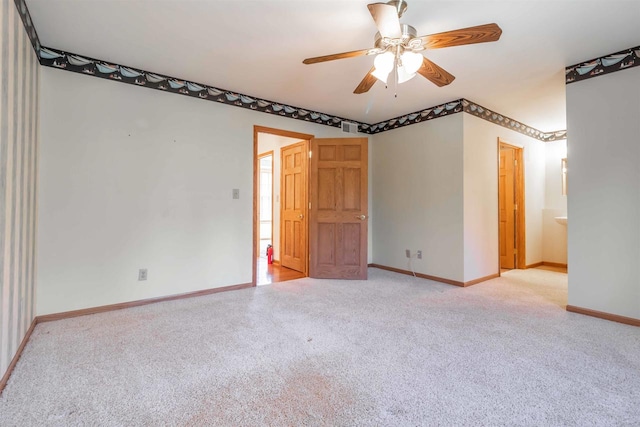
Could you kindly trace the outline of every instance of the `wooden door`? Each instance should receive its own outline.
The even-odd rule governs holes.
[[[367,239],[368,207],[367,179],[368,157],[368,138],[338,138],[334,139],[311,139],[310,212],[310,277],[318,278],[367,279]]]
[[[280,261],[282,266],[307,274],[307,251],[307,236],[308,232],[307,217],[307,187],[308,165],[308,154],[307,141],[291,145],[281,148],[281,213],[280,226],[281,230],[280,247]]]
[[[500,147],[499,182],[499,206],[500,268],[512,269],[516,267],[515,258],[515,242],[516,230],[515,211],[516,207],[515,202],[515,150],[507,147]]]

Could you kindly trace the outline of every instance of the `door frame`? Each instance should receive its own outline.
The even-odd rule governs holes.
[[[258,197],[260,194],[260,170],[259,168],[260,160],[265,157],[271,156],[272,160],[271,161],[272,181],[271,190],[271,198],[272,202],[271,211],[271,220],[272,224],[271,229],[271,241],[273,245],[273,241],[274,206],[274,160],[275,162],[273,149],[265,152],[258,154],[257,158],[258,160],[258,178],[257,187]],[[259,252],[260,248],[260,230],[258,227],[258,235],[255,244],[256,257],[260,256]],[[258,212],[257,211],[258,223],[260,222],[260,212]],[[259,201],[257,207],[259,211]]]
[[[514,157],[516,161],[515,170],[515,202],[517,206],[515,218],[516,230],[515,240],[516,256],[516,262],[515,269],[526,269],[526,228],[525,189],[524,158],[524,147],[520,147],[509,143],[497,137],[497,184],[496,193],[498,196],[498,213],[497,217],[498,227],[498,269],[499,275],[501,275],[500,254],[500,222],[499,211],[500,211],[499,200],[500,150],[502,146],[514,149],[515,153]]]
[[[259,133],[264,133],[293,138],[309,141],[315,137],[313,135],[255,125],[253,127],[253,241],[252,245],[255,246],[258,238],[258,176],[259,172],[258,153],[258,141]],[[257,249],[251,250],[252,256],[252,286],[257,286]]]

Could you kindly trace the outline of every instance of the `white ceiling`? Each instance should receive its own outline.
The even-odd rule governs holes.
[[[377,83],[368,94],[356,95],[351,93],[372,65],[373,58],[367,56],[312,65],[301,64],[304,58],[372,47],[375,26],[363,0],[26,0],[43,45],[278,102],[369,123],[374,123],[464,97],[543,131],[566,129],[564,67],[600,56],[639,45],[640,1],[600,0],[563,0],[429,1],[409,0],[409,7],[401,21],[416,27],[420,35],[494,22],[503,29],[499,42],[448,48],[425,52],[426,56],[457,77],[448,87],[439,88],[419,76],[398,87],[396,99],[393,90]]]

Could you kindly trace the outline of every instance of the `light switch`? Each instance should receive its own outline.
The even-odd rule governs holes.
[[[233,189],[232,192],[232,198],[235,199],[239,199],[239,189]]]

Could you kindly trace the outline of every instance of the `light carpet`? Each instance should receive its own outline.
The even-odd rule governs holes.
[[[640,328],[566,312],[560,305],[566,296],[566,274],[540,270],[512,271],[499,278],[468,288],[460,288],[370,268],[368,281],[347,281],[302,279],[268,286],[168,302],[38,325],[0,400],[0,426],[61,425],[141,426],[152,425],[288,426],[551,425],[583,426],[600,425],[640,425]]]

